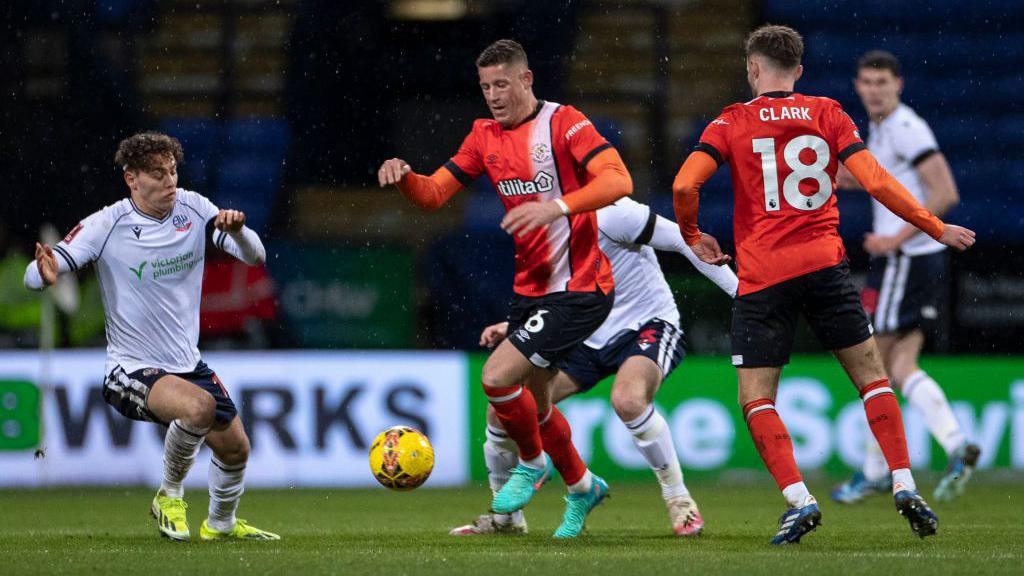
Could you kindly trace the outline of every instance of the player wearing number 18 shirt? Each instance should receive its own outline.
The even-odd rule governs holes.
[[[933,535],[939,522],[917,491],[911,472],[900,409],[885,373],[869,323],[853,285],[838,228],[839,216],[833,191],[839,162],[844,164],[869,193],[893,212],[943,243],[963,250],[973,244],[973,232],[957,226],[946,225],[920,205],[868,152],[853,122],[834,100],[794,93],[794,84],[802,73],[803,38],[790,27],[767,25],[756,30],[746,39],[747,77],[755,99],[728,107],[706,128],[696,149],[686,160],[673,186],[677,219],[686,242],[702,260],[713,264],[725,259],[715,239],[697,229],[698,188],[722,164],[729,163],[735,198],[734,232],[737,249],[739,288],[734,304],[731,334],[734,364],[738,371],[740,405],[756,447],[790,507],[782,516],[772,544],[798,542],[803,535],[820,525],[821,514],[795,463],[791,439],[773,404],[782,368],[788,362],[798,316],[803,315],[821,343],[837,357],[861,395],[871,431],[880,444],[893,478],[895,504],[917,536]]]

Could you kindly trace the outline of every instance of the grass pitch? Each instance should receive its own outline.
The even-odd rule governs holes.
[[[159,537],[147,511],[153,492],[147,489],[0,490],[0,574],[66,573],[225,574],[464,574],[481,575],[534,573],[555,575],[717,573],[768,574],[807,573],[816,574],[1019,574],[1024,562],[1024,486],[1019,482],[975,483],[959,502],[933,506],[941,521],[938,536],[919,541],[895,511],[890,497],[877,497],[852,508],[821,501],[824,525],[797,546],[770,548],[767,544],[784,505],[768,479],[753,486],[719,485],[706,481],[689,483],[708,525],[703,536],[690,541],[672,537],[655,482],[612,485],[612,497],[592,514],[587,535],[565,543],[550,538],[563,510],[560,490],[549,484],[526,510],[531,534],[523,537],[449,537],[446,530],[469,521],[487,507],[489,492],[484,487],[394,493],[380,490],[251,490],[244,496],[239,514],[255,525],[282,534],[282,542],[174,543]],[[205,491],[193,490],[187,494],[193,538],[197,538],[207,505]],[[827,482],[810,482],[819,497],[827,498]]]

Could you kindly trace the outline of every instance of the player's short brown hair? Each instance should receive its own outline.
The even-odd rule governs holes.
[[[890,70],[896,78],[902,77],[902,71],[900,62],[895,55],[887,51],[881,50],[872,50],[860,57],[857,63],[857,72],[866,68],[880,70]]]
[[[528,62],[526,53],[522,45],[514,40],[508,39],[502,39],[493,43],[483,50],[476,60],[476,66],[480,68],[504,64],[521,63],[528,68]]]
[[[179,165],[183,160],[183,149],[181,144],[176,138],[159,132],[148,131],[135,134],[121,141],[114,157],[114,164],[125,171],[136,170],[147,171],[153,169],[156,165],[157,160],[171,155]]]
[[[751,32],[746,41],[745,48],[747,57],[757,54],[766,57],[780,69],[785,70],[790,70],[799,66],[804,50],[803,39],[797,31],[787,26],[766,24]]]

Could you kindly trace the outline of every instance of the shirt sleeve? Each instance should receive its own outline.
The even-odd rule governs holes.
[[[912,117],[901,122],[893,132],[893,140],[895,151],[900,157],[905,158],[915,167],[928,157],[938,151],[938,144],[932,131],[926,122],[918,117]]]
[[[600,152],[613,146],[596,130],[591,122],[583,113],[571,106],[564,106],[558,113],[554,130],[553,139],[561,139],[567,146],[573,157],[582,169],[586,169],[587,164]]]
[[[220,209],[210,200],[201,194],[195,192],[184,190],[179,191],[181,202],[197,213],[202,220],[204,225],[208,225],[219,213]],[[219,246],[220,236],[221,232],[216,229],[211,227],[211,239],[215,244]]]
[[[469,185],[478,177],[483,174],[485,169],[482,154],[482,149],[479,145],[479,139],[477,135],[478,124],[475,123],[473,129],[465,138],[458,151],[444,166],[459,182],[464,187]]]
[[[685,256],[698,271],[713,282],[729,296],[735,296],[738,289],[738,279],[736,275],[728,265],[714,265],[703,262],[684,241],[676,224],[668,219],[658,216],[654,216],[655,221],[652,232],[652,236],[649,243],[655,250],[676,252]]]
[[[64,238],[52,247],[63,272],[66,264],[69,271],[77,271],[99,258],[103,248],[112,229],[112,222],[104,209],[91,215],[72,228]]]
[[[728,132],[733,122],[730,111],[726,109],[714,120],[706,127],[701,136],[699,143],[695,146],[694,150],[698,150],[709,154],[719,166],[728,162],[729,159]]]
[[[649,244],[652,235],[656,216],[649,207],[627,198],[621,198],[615,202],[597,211],[598,225],[600,232],[613,241],[620,244]]]
[[[833,102],[828,118],[829,122],[827,129],[838,154],[838,159],[843,162],[855,153],[864,150],[866,146],[861,138],[859,130],[853,121],[837,102]]]

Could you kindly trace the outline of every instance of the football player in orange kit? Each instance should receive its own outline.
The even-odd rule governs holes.
[[[833,190],[840,161],[870,194],[890,210],[945,245],[963,250],[974,244],[974,232],[942,222],[923,207],[868,152],[854,124],[835,100],[794,93],[794,85],[802,73],[803,40],[795,30],[784,26],[765,25],[751,33],[746,42],[747,76],[755,98],[749,102],[730,105],[706,128],[695,151],[686,159],[673,185],[676,216],[685,241],[703,261],[716,264],[727,259],[714,238],[699,231],[697,225],[698,189],[722,164],[729,163],[735,198],[734,229],[740,285],[734,305],[731,331],[733,364],[737,367],[740,405],[758,452],[783,493],[789,508],[782,516],[772,544],[792,543],[820,525],[821,514],[797,467],[789,434],[773,406],[782,367],[788,363],[798,315],[803,315],[821,343],[835,355],[859,391],[872,433],[877,439],[891,471],[896,509],[908,520],[914,533],[922,537],[936,533],[938,519],[918,493],[911,472],[900,408],[887,378],[868,320],[852,282],[838,226],[839,215]]]
[[[523,47],[513,40],[499,40],[484,50],[476,61],[481,90],[494,119],[477,119],[456,155],[430,176],[416,174],[403,159],[385,160],[378,173],[380,186],[394,185],[415,205],[428,210],[440,207],[457,191],[486,173],[508,211],[500,226],[514,238],[516,269],[507,338],[495,349],[482,369],[483,388],[507,433],[517,444],[520,462],[492,501],[492,511],[507,515],[523,508],[549,473],[545,451],[569,488],[566,512],[554,537],[571,538],[581,534],[586,515],[607,496],[608,485],[589,471],[572,445],[569,424],[557,408],[546,409],[550,402],[550,381],[556,373],[555,366],[604,322],[614,304],[613,281],[609,261],[599,248],[596,210],[632,193],[632,180],[619,155],[581,112],[572,107],[536,99],[532,90],[533,77]],[[546,408],[538,423],[538,404]]]

